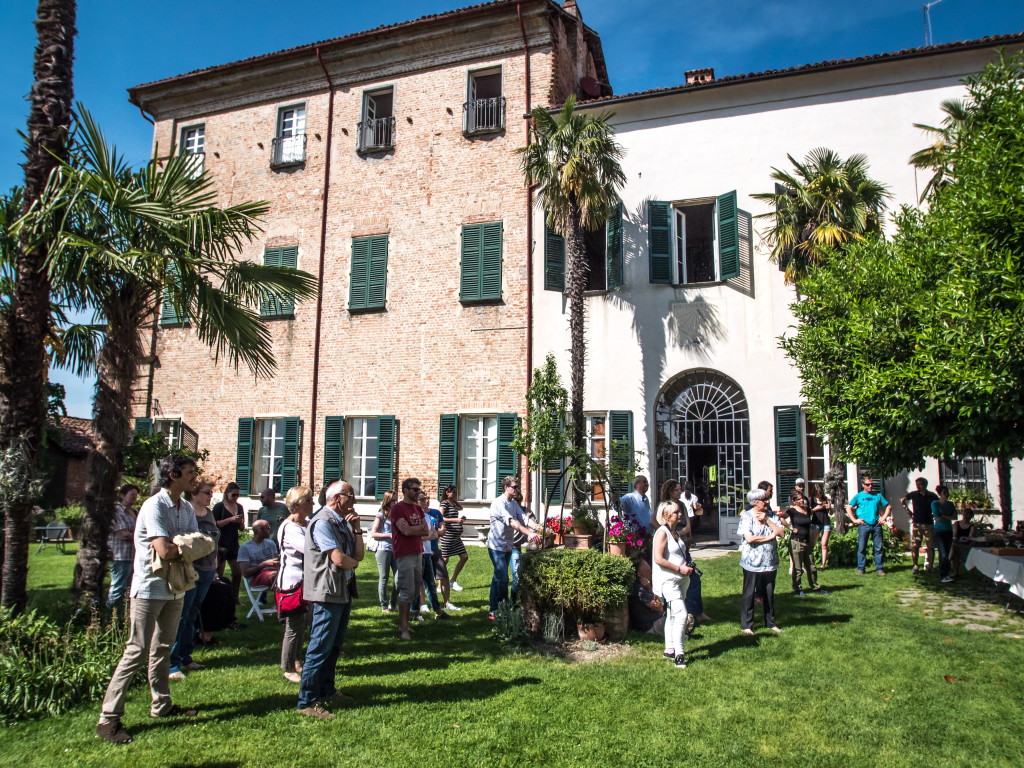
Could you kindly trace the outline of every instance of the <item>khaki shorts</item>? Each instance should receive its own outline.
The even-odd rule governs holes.
[[[399,557],[396,561],[396,584],[399,591],[399,601],[410,604],[416,601],[422,580],[422,565],[423,561],[421,553]]]
[[[934,540],[933,525],[917,524],[912,524],[911,541],[912,548],[920,548],[922,543],[926,543],[929,550],[935,547]]]

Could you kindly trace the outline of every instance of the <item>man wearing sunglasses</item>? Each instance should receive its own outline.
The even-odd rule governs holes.
[[[878,575],[884,576],[882,546],[882,526],[890,517],[892,510],[890,503],[885,499],[881,492],[876,493],[872,491],[873,479],[867,475],[862,478],[862,490],[852,497],[846,507],[846,513],[852,523],[858,526],[857,573],[862,576],[865,572],[866,562],[865,552],[868,535],[872,536],[876,571]]]
[[[411,605],[418,597],[423,571],[423,537],[432,534],[418,501],[422,488],[419,479],[412,477],[402,482],[403,499],[390,507],[389,514],[392,524],[392,548],[396,564],[395,582],[399,592],[399,625],[400,635],[403,640],[411,640],[409,621]]]
[[[502,479],[503,492],[490,506],[490,524],[487,541],[488,550],[494,569],[490,590],[489,603],[489,620],[495,620],[499,603],[508,599],[509,576],[509,566],[514,546],[514,535],[517,531],[527,536],[530,541],[538,543],[543,539],[534,532],[540,528],[539,524],[531,523],[523,517],[519,506],[514,497],[519,488],[517,479],[510,476]]]

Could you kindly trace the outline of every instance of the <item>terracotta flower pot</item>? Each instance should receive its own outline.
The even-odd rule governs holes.
[[[590,535],[566,534],[564,538],[565,545],[567,549],[571,549],[584,550],[589,548],[593,537]]]
[[[602,642],[605,635],[605,626],[601,623],[590,624],[577,622],[577,629],[580,640],[585,641]]]
[[[624,543],[609,542],[607,545],[607,553],[613,555],[622,556],[626,556],[627,550],[627,545]]]

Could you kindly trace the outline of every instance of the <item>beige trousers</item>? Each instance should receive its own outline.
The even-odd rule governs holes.
[[[184,600],[158,600],[135,598],[131,600],[131,630],[129,640],[104,697],[100,722],[105,723],[123,716],[127,693],[135,672],[142,667],[148,654],[148,674],[152,695],[151,716],[158,717],[166,714],[172,707],[169,686],[170,654],[175,641]]]

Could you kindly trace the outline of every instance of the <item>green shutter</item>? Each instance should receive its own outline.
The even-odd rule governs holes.
[[[458,414],[441,414],[440,419],[439,438],[438,481],[439,498],[443,489],[448,485],[457,485],[458,443]]]
[[[296,417],[289,417],[284,419],[284,441],[281,480],[281,486],[279,493],[284,494],[298,483],[299,454],[301,438],[301,420]]]
[[[294,297],[282,296],[277,296],[268,293],[263,296],[260,305],[260,313],[262,317],[287,317],[294,315]],[[272,267],[284,267],[292,269],[297,269],[297,262],[298,246],[289,246],[280,248],[265,249],[264,258],[264,265]]]
[[[622,219],[622,203],[618,202],[613,208],[606,225],[607,288],[617,288],[623,284],[623,242]]]
[[[370,238],[352,238],[349,310],[363,310],[367,308],[367,292],[369,280],[369,270]]]
[[[672,279],[671,258],[670,213],[671,207],[668,202],[660,201],[648,201],[648,227],[649,243],[650,283],[661,284],[671,284]]]
[[[240,494],[247,495],[251,493],[254,427],[254,418],[239,418],[238,426],[235,481],[240,487]]]
[[[564,460],[560,459],[553,459],[546,462],[545,466],[544,481],[544,501],[551,504],[562,504],[564,499],[564,492],[565,480],[564,475],[560,474],[564,469]]]
[[[611,411],[609,415],[609,436],[611,445],[618,443],[627,445],[630,468],[627,473],[619,477],[609,479],[612,484],[612,489],[616,495],[621,496],[631,491],[631,473],[634,443],[633,432],[633,411]],[[614,448],[611,454],[614,455]]]
[[[376,499],[382,499],[385,491],[394,490],[394,470],[395,466],[394,455],[396,440],[396,421],[393,415],[378,417],[378,460],[376,482]]]
[[[380,235],[370,238],[370,244],[366,306],[375,309],[384,309],[386,302],[387,266],[388,254],[388,235]]]
[[[325,487],[343,477],[343,452],[344,418],[340,416],[326,416],[325,421],[324,444],[324,462],[323,483]]]
[[[518,415],[514,414],[499,414],[497,418],[497,450],[496,473],[496,488],[500,491],[502,478],[509,476],[518,476],[518,456],[510,445],[515,436],[515,427],[518,421]]]
[[[151,435],[153,432],[153,420],[150,418],[136,418],[134,424],[134,433],[137,435]]]
[[[795,486],[795,481],[800,475],[803,469],[803,453],[801,437],[801,410],[799,406],[777,406],[774,410],[777,473],[776,498],[780,506],[788,505],[790,494]]]
[[[564,292],[565,286],[565,239],[552,228],[545,225],[544,256],[544,290]]]
[[[502,222],[493,222],[485,224],[464,225],[462,229],[462,248],[460,297],[461,301],[496,300],[501,298],[502,256],[502,242],[503,226]]]
[[[160,324],[163,326],[172,326],[181,324],[181,319],[168,294],[165,290],[163,297],[161,308]]]
[[[737,206],[737,193],[735,190],[718,197],[717,201],[718,215],[718,225],[719,277],[722,280],[738,277],[740,273],[739,232],[739,220]]]

